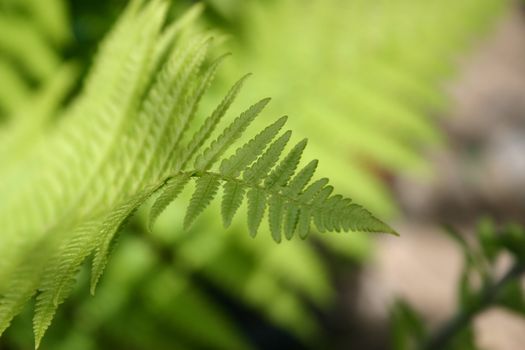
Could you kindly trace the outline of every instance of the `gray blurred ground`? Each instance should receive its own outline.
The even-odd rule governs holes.
[[[375,261],[363,275],[358,303],[371,319],[386,321],[388,307],[395,297],[405,298],[434,325],[450,317],[455,308],[455,290],[462,263],[462,258],[454,243],[439,232],[441,223],[451,223],[466,232],[472,231],[472,227],[480,216],[489,215],[500,221],[525,221],[525,203],[525,9],[516,4],[515,10],[504,17],[496,26],[496,30],[485,40],[474,46],[470,54],[461,59],[461,68],[455,80],[448,82],[448,89],[452,104],[450,114],[441,119],[448,138],[445,150],[428,155],[435,164],[436,176],[430,182],[404,177],[397,180],[395,190],[406,214],[406,221],[396,226],[402,238],[380,237]],[[504,350],[525,349],[525,320],[499,309],[492,309],[479,317],[475,324],[479,345],[485,349]]]

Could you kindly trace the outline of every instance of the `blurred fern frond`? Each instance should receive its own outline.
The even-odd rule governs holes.
[[[210,0],[211,5],[231,24],[223,29],[231,35],[230,46],[234,54],[232,62],[226,63],[227,69],[223,70],[222,81],[228,81],[239,71],[256,71],[260,74],[253,80],[256,87],[247,97],[255,91],[263,91],[275,98],[271,110],[280,113],[292,106],[295,116],[291,121],[293,128],[311,134],[307,156],[329,160],[320,165],[320,171],[334,174],[332,180],[342,191],[346,191],[375,211],[387,216],[396,212],[384,179],[389,175],[405,172],[427,176],[433,172],[423,154],[424,150],[442,142],[442,137],[432,116],[447,106],[443,84],[457,65],[457,59],[506,7],[508,1],[490,0],[464,0],[430,1],[398,0],[394,1],[338,0],[229,1],[225,3]]]
[[[0,87],[0,117],[5,117],[11,115],[19,108],[26,103],[44,86],[52,79],[62,63],[61,51],[70,40],[70,26],[66,7],[63,0],[51,0],[46,2],[31,0],[0,0],[0,30],[2,34],[0,38],[0,76],[2,83]]]
[[[238,15],[243,23],[233,58],[224,62],[220,81],[230,84],[230,79],[251,70],[258,74],[250,83],[257,85],[238,97],[248,103],[259,98],[261,91],[276,98],[268,107],[279,113],[295,112],[289,123],[313,137],[304,153],[306,159],[324,159],[320,164],[312,163],[297,174],[307,174],[315,167],[332,177],[337,187],[385,215],[393,211],[382,182],[375,178],[375,165],[393,171],[426,168],[413,146],[440,139],[426,113],[428,107],[443,104],[437,84],[443,73],[451,69],[449,58],[459,52],[465,39],[485,28],[505,2],[467,0],[435,2],[404,0],[377,2],[358,1],[275,1],[263,3],[231,0],[215,2],[222,15]],[[222,309],[211,301],[191,279],[192,274],[202,273],[224,291],[254,308],[277,325],[309,341],[318,326],[303,298],[323,306],[331,295],[326,265],[308,242],[275,245],[269,232],[251,240],[234,216],[237,211],[250,211],[250,227],[255,227],[254,213],[263,208],[260,196],[257,201],[235,181],[219,180],[225,190],[219,207],[215,202],[214,213],[205,212],[206,220],[198,220],[182,235],[186,205],[180,200],[165,206],[194,179],[203,184],[204,173],[187,168],[178,176],[174,170],[182,164],[169,162],[170,171],[158,178],[162,186],[148,219],[147,210],[138,212],[145,219],[127,231],[145,235],[147,219],[151,223],[165,207],[151,235],[172,249],[178,260],[172,266],[155,260],[155,253],[140,240],[124,237],[108,279],[114,282],[100,286],[96,298],[86,300],[77,294],[76,302],[93,324],[108,325],[111,338],[143,348],[172,348],[180,339],[167,340],[161,326],[174,325],[183,339],[191,333],[202,347],[241,348]],[[74,75],[68,65],[29,90],[40,95],[38,104],[21,97],[8,115],[9,125],[0,125],[1,221],[12,215],[7,232],[15,233],[13,223],[24,220],[23,210],[4,212],[5,208],[23,208],[25,202],[39,222],[39,227],[28,223],[19,242],[13,235],[1,253],[8,253],[0,265],[2,296],[8,276],[28,270],[4,271],[3,266],[25,262],[36,251],[47,249],[38,230],[51,217],[67,218],[62,226],[44,233],[60,236],[55,241],[63,244],[54,248],[44,276],[49,277],[57,269],[66,276],[85,254],[77,255],[67,264],[56,263],[60,253],[77,245],[84,231],[99,233],[91,282],[82,271],[79,278],[82,287],[96,284],[115,241],[118,219],[134,212],[135,206],[147,197],[148,191],[140,193],[129,202],[124,201],[141,185],[136,183],[115,200],[116,188],[134,180],[121,175],[139,168],[113,174],[98,156],[103,148],[118,168],[135,155],[123,151],[127,142],[137,150],[155,140],[145,134],[172,135],[177,131],[150,131],[151,122],[145,113],[138,118],[146,93],[137,93],[137,75],[148,81],[147,67],[156,66],[148,60],[162,52],[172,52],[170,30],[185,67],[191,57],[207,40],[180,26],[193,15],[159,35],[163,44],[154,45],[156,54],[145,54],[146,39],[129,23],[120,33],[130,29],[141,49],[132,58],[122,54],[99,63],[82,96],[63,113],[56,113]],[[68,291],[70,280],[60,280],[54,292],[56,281],[38,285],[40,312],[36,330],[42,334],[49,316]],[[272,196],[266,196],[273,216],[287,212],[280,228],[272,218],[274,237],[279,231],[286,237],[299,221],[293,205],[279,205]],[[322,236],[322,241],[343,252],[356,251],[354,236],[331,236]],[[49,2],[31,0],[0,0],[12,4],[35,4],[27,26],[38,28],[42,23],[37,7]],[[125,138],[111,152],[107,135],[134,128],[141,139]],[[99,171],[100,177],[90,183],[102,187],[110,183],[112,190],[91,192],[88,185],[76,189],[73,184],[86,181]],[[69,339],[85,331],[81,320],[73,324],[63,319]],[[66,200],[57,207],[43,199],[45,187],[62,193],[52,201]],[[26,82],[25,69],[9,61],[7,72]],[[176,114],[182,117],[196,95],[184,94]],[[232,224],[230,235],[215,235],[221,210],[224,225]],[[165,166],[136,151],[154,166],[140,178],[148,178]],[[206,60],[189,75],[203,77],[213,64]],[[80,218],[61,210],[71,203],[84,207]],[[109,57],[123,49],[132,53],[127,39],[112,48]],[[127,16],[145,25],[144,37],[151,34],[151,25],[129,12]],[[218,161],[212,175],[221,177],[228,168]],[[89,142],[70,124],[82,124],[81,129],[94,136]],[[139,320],[153,314],[161,318],[147,326]],[[28,255],[19,255],[8,248],[21,245]],[[203,206],[194,204],[187,226]],[[184,76],[177,66],[165,78]],[[188,321],[191,314],[203,315],[197,324]],[[15,199],[22,193],[25,198],[34,197],[38,203]],[[313,218],[313,224],[331,225],[330,221]],[[191,122],[186,133],[198,131],[196,123]],[[52,49],[61,45],[52,39],[47,41]],[[172,161],[191,147],[181,147]],[[125,332],[126,325],[145,332]],[[145,69],[141,74],[129,74],[139,66]],[[231,159],[236,152],[226,152],[222,159]],[[187,188],[182,199],[192,200]],[[96,225],[98,215],[104,215],[100,226]],[[325,123],[329,117],[342,124]],[[182,84],[184,91],[198,91]],[[189,145],[189,137],[183,137],[182,144]],[[238,205],[246,197],[248,206]],[[82,159],[96,160],[82,165]],[[34,247],[23,246],[30,239]],[[152,277],[145,281],[140,272]],[[244,181],[244,173],[235,178]],[[45,150],[35,151],[44,144]],[[128,290],[137,290],[138,296]]]
[[[305,157],[324,159],[318,166],[320,172],[331,174],[331,180],[344,194],[349,193],[370,208],[387,216],[396,212],[397,206],[390,198],[388,179],[402,171],[426,175],[432,171],[423,153],[427,147],[439,146],[442,138],[433,115],[447,108],[443,84],[458,66],[456,60],[491,27],[491,23],[500,16],[508,2],[491,0],[476,1],[468,0],[435,2],[411,0],[380,1],[350,0],[215,1],[209,0],[210,15],[207,25],[219,26],[232,37],[228,42],[233,56],[219,72],[220,92],[237,76],[247,71],[258,72],[250,82],[255,89],[249,89],[239,98],[247,103],[263,90],[274,99],[267,108],[278,114],[293,112],[289,124],[309,135],[309,146],[304,152]],[[333,289],[322,287],[328,281],[329,267],[313,246],[307,244],[273,245],[260,234],[256,241],[246,240],[241,222],[233,219],[232,239],[217,241],[217,237],[192,230],[189,235],[177,238],[181,241],[180,251],[193,271],[204,273],[223,289],[257,309],[278,325],[289,330],[308,344],[320,326],[300,298],[304,297],[322,309],[333,301]],[[345,236],[326,235],[317,237],[323,246],[348,258],[364,261],[372,250],[368,236],[360,235]],[[154,232],[165,237],[175,226],[168,214],[161,218]],[[199,230],[213,230],[220,223],[218,219],[208,215],[208,225],[198,226]],[[185,208],[173,205],[168,211],[174,215]],[[237,266],[252,266],[254,260],[258,262],[248,271]],[[206,246],[207,255],[200,252],[200,246]],[[282,288],[279,283],[292,287]]]
[[[196,114],[199,103],[214,77],[222,58],[210,62],[207,58],[211,39],[193,28],[191,21],[198,12],[198,7],[178,22],[164,23],[168,4],[161,1],[138,1],[131,2],[102,46],[82,91],[67,107],[54,125],[43,130],[40,138],[28,139],[24,133],[15,142],[26,143],[27,151],[17,157],[0,184],[0,224],[3,228],[0,246],[0,334],[8,327],[12,319],[36,293],[36,300],[33,324],[37,347],[50,324],[58,307],[69,295],[75,284],[76,276],[86,258],[93,254],[91,286],[93,291],[105,267],[117,233],[141,205],[156,192],[161,193],[152,208],[153,219],[179,194],[191,178],[196,178],[196,188],[186,212],[184,226],[189,227],[214,198],[220,186],[224,187],[222,210],[225,224],[229,225],[246,192],[248,200],[248,227],[254,236],[268,204],[270,230],[275,241],[280,241],[283,233],[289,240],[296,231],[303,238],[309,233],[311,222],[321,231],[350,231],[395,232],[363,208],[340,195],[336,195],[326,179],[310,182],[317,166],[317,161],[309,163],[297,173],[306,141],[301,141],[280,161],[281,155],[291,135],[289,131],[277,137],[287,118],[282,118],[266,128],[231,154],[227,153],[270,100],[264,99],[250,107],[224,128],[220,123],[239,91],[244,78],[235,84],[207,119],[197,128]],[[222,130],[211,142],[216,129]]]
[[[0,177],[6,178],[13,167],[30,147],[27,140],[40,138],[44,129],[51,121],[78,78],[77,67],[73,62],[63,62],[62,52],[71,40],[70,26],[65,3],[61,0],[52,0],[45,2],[30,0],[0,0],[0,82],[0,159],[2,163],[0,170]]]

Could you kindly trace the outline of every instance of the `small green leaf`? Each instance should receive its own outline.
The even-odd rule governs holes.
[[[234,216],[237,210],[238,210],[242,203],[246,190],[244,186],[237,182],[226,182],[224,185],[224,193],[222,201],[222,210],[223,222],[225,227],[229,227]]]
[[[190,178],[189,174],[182,174],[175,176],[168,179],[164,187],[161,188],[161,193],[156,199],[150,210],[148,221],[149,219],[148,226],[150,230],[151,230],[155,222],[158,217],[167,207],[171,202],[175,200],[182,191],[188,182]]]
[[[285,214],[284,229],[285,237],[289,240],[292,238],[298,222],[299,218],[300,209],[299,206],[292,202],[288,204],[285,210]]]
[[[265,192],[261,189],[257,188],[252,188],[248,193],[248,224],[250,235],[253,237],[255,237],[265,212],[266,206],[266,196]]]
[[[196,188],[190,201],[189,207],[188,207],[184,221],[184,228],[187,229],[189,228],[195,219],[211,202],[217,193],[220,184],[219,177],[213,174],[205,174],[197,180]]]
[[[271,235],[275,242],[280,243],[281,241],[281,235],[283,216],[283,199],[277,195],[272,195],[269,201],[269,224]]]

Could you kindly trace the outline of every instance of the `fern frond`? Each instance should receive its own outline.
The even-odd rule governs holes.
[[[219,177],[214,174],[207,173],[198,179],[196,185],[196,189],[190,201],[186,214],[184,221],[184,226],[186,229],[192,224],[195,219],[211,202],[217,193],[220,183]]]
[[[283,205],[284,207],[283,199],[279,195],[275,194],[271,195],[268,201],[269,211],[269,226],[272,237],[277,243],[281,243],[281,235],[283,216]]]
[[[221,208],[223,219],[224,227],[229,227],[235,214],[241,205],[244,198],[246,192],[246,188],[238,182],[226,182],[223,187],[224,191]]]
[[[172,177],[168,179],[166,185],[162,188],[161,193],[157,198],[152,206],[148,217],[149,221],[148,227],[151,229],[153,225],[158,217],[166,208],[173,200],[175,200],[182,191],[187,183],[190,179],[190,176],[187,174],[181,174],[181,175]]]
[[[65,242],[64,246],[60,248],[43,270],[39,287],[40,293],[36,296],[35,312],[33,320],[33,328],[35,339],[35,347],[38,348],[41,340],[52,320],[58,307],[70,293],[74,285],[76,275],[91,246],[94,242],[85,233],[93,229],[94,223],[91,222],[72,233],[70,238]]]
[[[299,194],[310,181],[314,174],[317,168],[318,162],[317,160],[313,160],[304,167],[291,181],[288,187],[288,193],[294,196]]]
[[[0,30],[3,34],[0,38],[0,79],[2,83],[0,87],[0,122],[4,121],[4,116],[11,123],[17,124],[20,120],[30,116],[32,111],[27,111],[27,107],[32,105],[32,100],[40,94],[40,90],[46,89],[50,81],[56,80],[55,76],[62,66],[60,51],[70,39],[69,21],[64,0],[51,0],[45,4],[37,1],[24,1],[0,0]]]
[[[195,163],[195,167],[197,171],[207,171],[219,158],[243,133],[249,125],[268,103],[270,99],[266,98],[258,102],[252,106],[235,119],[230,126],[226,128],[220,136],[215,140],[211,144],[203,153],[196,158]]]
[[[150,227],[169,204],[179,195],[192,179],[196,179],[196,186],[187,208],[183,226],[189,228],[223,188],[221,211],[224,225],[228,227],[247,195],[249,233],[255,237],[268,206],[268,222],[273,239],[279,243],[283,234],[290,240],[297,232],[303,239],[309,232],[312,219],[320,231],[355,230],[395,232],[362,208],[339,196],[329,197],[331,189],[323,179],[308,186],[317,168],[317,161],[310,162],[297,173],[307,140],[300,141],[281,159],[291,136],[290,130],[279,135],[287,119],[283,117],[260,131],[252,139],[229,152],[268,103],[268,98],[255,103],[222,129],[218,126],[241,89],[246,77],[240,78],[199,129],[194,127],[200,101],[209,87],[223,57],[211,62],[207,59],[211,43],[208,36],[196,32],[187,24],[163,26],[167,10],[166,2],[154,0],[146,2],[138,0],[131,3],[103,45],[81,92],[39,142],[30,143],[25,157],[12,166],[12,174],[31,174],[38,168],[38,176],[10,176],[6,186],[1,186],[0,225],[3,229],[0,243],[0,335],[31,297],[37,293],[33,325],[37,347],[51,322],[57,308],[70,295],[77,274],[87,258],[92,256],[91,292],[93,293],[104,270],[118,234],[137,209],[154,194],[159,193],[150,210]]]
[[[289,140],[291,136],[291,131],[287,131],[273,143],[263,155],[250,167],[244,171],[243,176],[244,180],[248,182],[258,183],[261,179],[265,177],[275,164],[278,160],[281,154]]]
[[[112,246],[113,247],[115,240],[115,235],[120,231],[127,221],[134,213],[142,203],[148,199],[154,192],[154,190],[146,189],[122,204],[115,209],[107,216],[98,230],[98,236],[94,243],[96,246],[93,259],[90,286],[91,284],[90,291],[92,295],[95,293],[95,289],[107,263]],[[83,250],[89,252],[90,249]]]
[[[312,219],[320,232],[330,231],[369,230],[380,232],[396,233],[391,228],[360,208],[349,199],[339,195],[332,195],[333,187],[327,185],[327,179],[318,180],[303,190],[313,176],[318,162],[314,160],[308,164],[296,174],[297,166],[306,145],[306,139],[294,146],[282,161],[278,162],[280,154],[292,133],[287,132],[280,136],[252,166],[255,158],[260,155],[284,124],[284,119],[282,118],[261,132],[254,138],[237,149],[233,156],[222,161],[219,171],[195,169],[180,173],[197,177],[197,186],[190,202],[184,223],[186,229],[215,197],[221,182],[225,183],[222,205],[224,226],[229,226],[232,218],[242,202],[245,191],[248,191],[248,224],[251,235],[255,236],[268,203],[269,209],[269,226],[272,236],[276,242],[280,242],[283,226],[288,239],[292,238],[299,221],[301,237],[306,237],[310,227],[309,223]],[[214,157],[206,163],[206,168],[211,168],[217,160],[213,161]],[[348,215],[353,217],[349,222]]]
[[[35,269],[34,266],[21,263],[7,284],[3,286],[0,301],[0,336],[9,327],[14,316],[20,313],[26,304],[31,298],[33,296],[38,285],[38,274],[40,271]],[[42,262],[42,256],[36,252],[37,256],[32,255],[32,261]]]
[[[231,176],[235,177],[238,176],[239,172],[254,161],[265,148],[268,143],[274,138],[284,125],[288,117],[282,117],[273,124],[269,126],[260,133],[253,139],[237,150],[235,154],[221,163],[220,172],[225,176]]]
[[[255,237],[264,215],[266,209],[267,201],[266,196],[263,190],[258,188],[252,188],[248,193],[248,224],[250,235],[253,237]]]
[[[491,25],[509,2],[498,0],[445,0],[437,2],[419,1],[385,1],[378,5],[376,1],[356,0],[314,0],[306,2],[299,0],[276,1],[235,1],[238,7],[243,9],[242,16],[230,19],[245,30],[228,42],[232,51],[238,52],[222,80],[230,82],[229,74],[238,74],[252,67],[258,67],[258,78],[254,83],[257,91],[262,91],[276,98],[275,113],[288,112],[293,105],[293,112],[301,116],[290,121],[290,128],[309,136],[309,150],[306,155],[322,159],[321,171],[332,174],[331,180],[343,193],[350,193],[376,212],[392,216],[397,210],[388,189],[371,169],[383,169],[389,172],[411,172],[421,175],[431,176],[430,165],[421,154],[421,149],[438,146],[443,138],[431,117],[447,105],[440,83],[455,67],[455,57],[467,48],[470,39]]]
[[[268,177],[265,181],[265,187],[271,188],[285,186],[290,178],[294,173],[301,158],[301,156],[307,143],[307,140],[303,140],[294,147],[287,156],[275,169]]]
[[[199,130],[194,136],[186,148],[181,152],[179,169],[185,166],[187,163],[197,152],[211,135],[220,121],[235,99],[249,75],[246,75],[235,83],[224,98],[209,117],[205,121]]]

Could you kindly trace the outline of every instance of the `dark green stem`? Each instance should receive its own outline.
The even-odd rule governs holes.
[[[474,317],[492,305],[497,299],[499,295],[506,285],[521,276],[525,271],[525,262],[517,262],[497,281],[488,285],[479,292],[477,302],[467,309],[461,310],[441,327],[437,331],[421,348],[424,350],[433,350],[444,349],[452,339],[466,327],[470,324]]]

